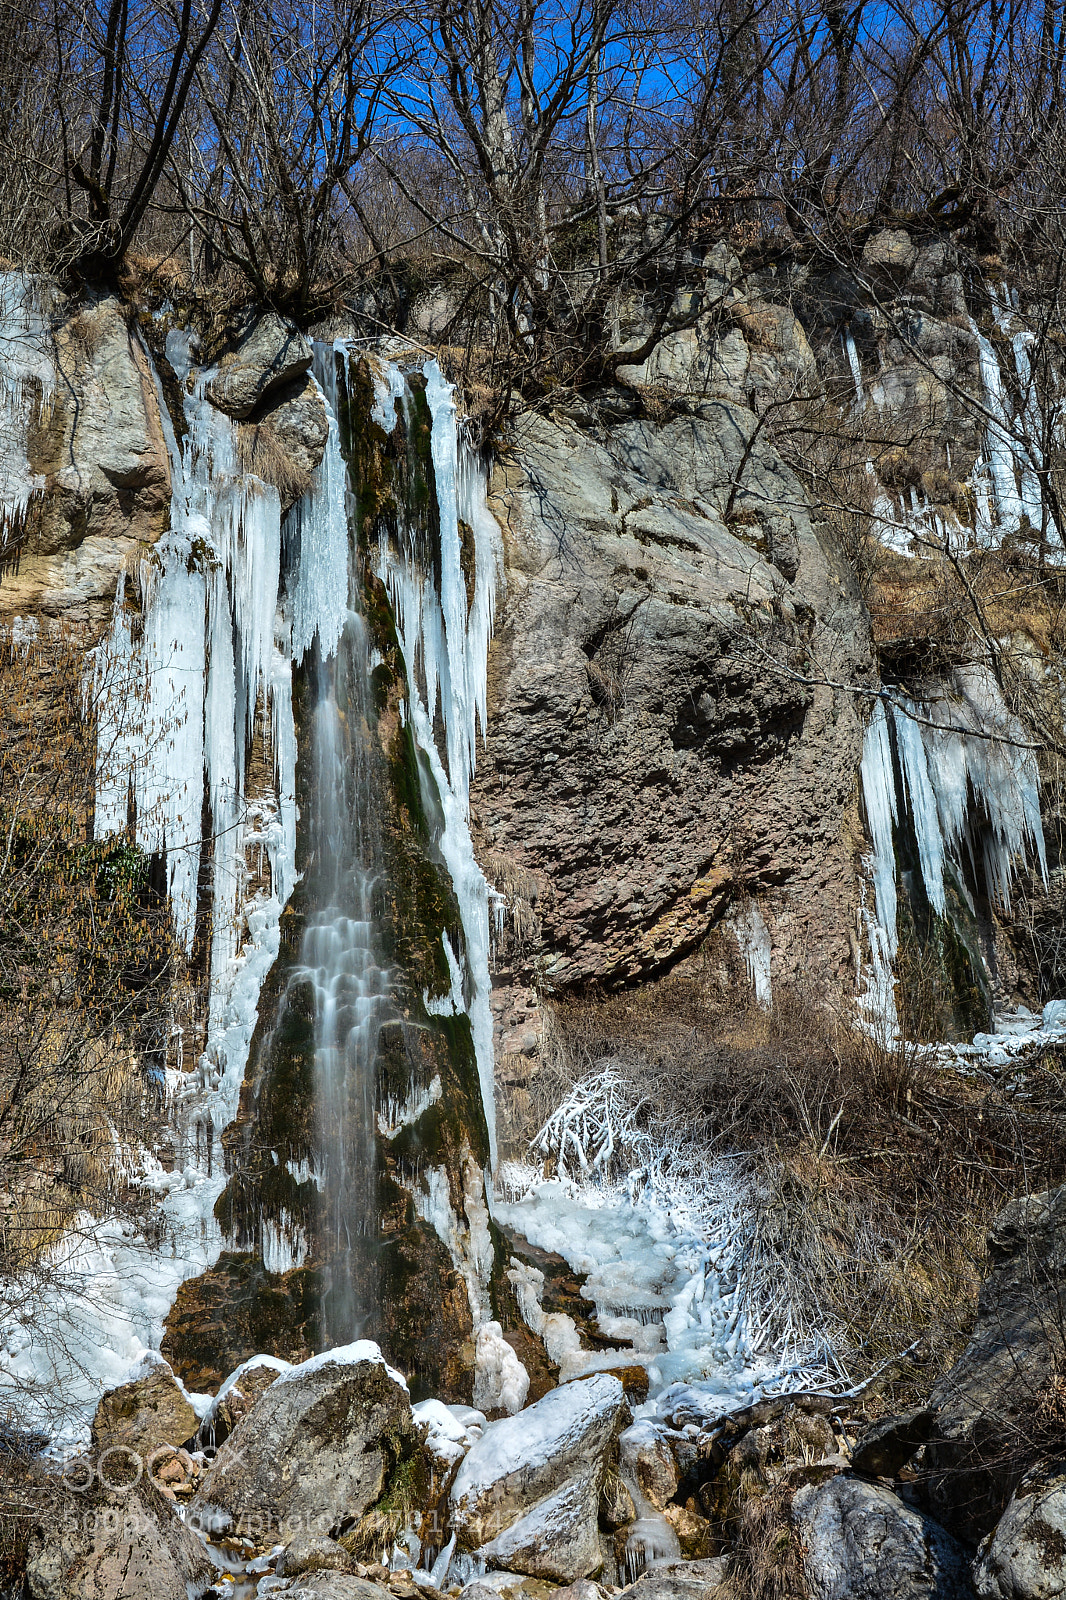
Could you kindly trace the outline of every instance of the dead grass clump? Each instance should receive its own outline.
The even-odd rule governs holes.
[[[314,481],[313,472],[304,469],[294,458],[291,451],[268,419],[258,423],[241,423],[237,429],[237,463],[241,471],[254,475],[264,483],[277,488],[283,507],[291,505],[309,491]]]
[[[791,1518],[791,1486],[772,1487],[762,1494],[743,1496],[734,1528],[734,1540],[731,1547],[729,1577],[722,1595],[739,1600],[809,1600],[810,1593],[804,1572],[802,1544]]]
[[[65,1497],[57,1475],[48,1470],[32,1452],[40,1446],[3,1432],[3,1423],[0,1419],[0,1594],[22,1595],[30,1538],[35,1526],[58,1521]]]

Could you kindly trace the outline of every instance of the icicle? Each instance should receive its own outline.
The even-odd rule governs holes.
[[[857,408],[861,411],[865,409],[865,399],[860,361],[853,333],[850,326],[844,329],[842,335],[845,350],[855,387]]]
[[[444,822],[440,844],[460,906],[471,994],[468,1009],[489,1136],[491,1165],[496,1159],[488,885],[474,857],[467,814],[470,778],[475,766],[477,726],[486,727],[487,659],[502,558],[499,529],[486,504],[484,475],[471,448],[459,438],[452,387],[445,382],[435,362],[425,364],[426,397],[432,419],[431,446],[440,529],[440,593],[417,559],[410,538],[399,553],[382,541],[378,571],[390,594],[410,689],[409,719],[439,792]],[[459,528],[460,519],[473,533],[474,593],[469,605]],[[401,390],[398,376],[381,381],[381,410]],[[444,728],[446,765],[432,735],[438,703]],[[419,691],[419,667],[426,695]]]
[[[772,1004],[771,969],[771,943],[769,931],[758,904],[750,902],[733,917],[731,924],[744,958],[749,978],[755,993],[757,1004],[764,1009],[769,1009]]]
[[[884,704],[877,700],[865,737],[861,768],[861,782],[866,819],[873,846],[869,867],[873,879],[875,899],[874,916],[866,915],[873,974],[863,1005],[874,1024],[891,1038],[898,1026],[891,972],[897,949],[897,911],[896,870],[893,827],[898,817],[891,743]]]
[[[944,865],[945,861],[944,840],[941,832],[936,793],[930,779],[922,728],[901,704],[894,707],[894,721],[906,796],[918,847],[924,885],[932,908],[941,916],[945,914]]]
[[[335,655],[348,611],[349,571],[349,538],[346,508],[346,468],[340,448],[333,346],[315,345],[315,374],[327,408],[328,435],[323,459],[316,473],[315,484],[294,509],[294,522],[300,538],[299,576],[293,597],[292,659],[301,661],[317,634],[323,659]]]
[[[1007,710],[993,674],[985,665],[956,668],[951,684],[923,702],[899,700],[892,710],[905,801],[917,843],[923,884],[932,910],[942,917],[948,914],[946,887],[949,865],[956,883],[964,886],[963,855],[974,861],[980,852],[989,896],[1009,913],[1011,892],[1019,861],[1034,857],[1045,885],[1049,877],[1040,810],[1039,775],[1033,751],[1026,749],[1023,729]],[[889,728],[883,707],[878,701],[865,738],[861,772],[866,820],[873,848],[869,863],[875,894],[875,916],[867,917],[874,977],[862,1004],[868,1014],[896,1023],[891,993],[891,966],[897,950],[895,862],[892,831],[901,811],[894,783]]]

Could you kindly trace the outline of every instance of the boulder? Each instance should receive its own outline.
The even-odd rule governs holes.
[[[865,245],[862,258],[864,266],[874,274],[887,276],[891,280],[903,280],[918,260],[918,251],[909,234],[904,229],[884,229],[871,236]]]
[[[894,1477],[920,1446],[928,1440],[933,1420],[933,1413],[927,1407],[912,1409],[905,1413],[880,1419],[869,1428],[856,1443],[851,1452],[852,1465],[857,1472],[878,1477]]]
[[[328,435],[328,420],[322,393],[310,375],[303,376],[275,391],[250,419],[240,425],[241,459],[246,468],[279,490],[283,512],[291,507],[311,486],[314,472],[322,458]]]
[[[270,1587],[270,1594],[283,1594],[293,1600],[393,1600],[390,1590],[382,1585],[354,1575],[332,1571],[321,1570],[297,1575]]]
[[[291,1538],[298,1532],[329,1534],[362,1515],[381,1495],[388,1473],[398,1459],[411,1455],[418,1445],[405,1381],[386,1365],[377,1346],[363,1341],[324,1353],[279,1375],[221,1448],[190,1507],[190,1521],[217,1531],[246,1528],[264,1543],[274,1529]]]
[[[942,1527],[907,1505],[884,1486],[840,1474],[823,1484],[803,1486],[793,1497],[791,1514],[804,1546],[804,1566],[813,1600],[935,1600],[971,1600],[973,1592],[966,1553]]]
[[[563,1385],[517,1416],[495,1423],[472,1447],[459,1468],[449,1496],[451,1525],[465,1549],[485,1546],[484,1557],[501,1567],[567,1583],[597,1570],[601,1562],[596,1515],[608,1461],[631,1414],[620,1383],[613,1376],[598,1375]]]
[[[169,1500],[144,1481],[128,1492],[111,1497],[99,1495],[80,1497],[62,1520],[36,1528],[30,1537],[26,1576],[30,1600],[187,1600],[204,1592],[215,1573],[201,1542],[184,1524]]]
[[[239,420],[247,418],[272,393],[308,372],[312,363],[312,350],[308,341],[296,326],[272,312],[257,315],[253,313],[246,322],[235,349],[223,357],[205,389],[206,396],[218,409]]]
[[[136,1376],[103,1396],[98,1404],[91,1428],[93,1450],[98,1460],[106,1451],[121,1451],[145,1459],[161,1446],[179,1447],[193,1438],[199,1426],[199,1418],[166,1362],[159,1358],[144,1364]]]
[[[622,1590],[621,1594],[631,1600],[713,1600],[720,1589],[726,1595],[727,1563],[724,1558],[710,1558],[702,1560],[678,1562],[658,1565],[646,1572],[635,1582]]]
[[[1000,1522],[981,1547],[974,1571],[976,1592],[981,1600],[1048,1600],[1066,1594],[1066,1461],[1061,1459],[1032,1470],[1017,1487]]]
[[[537,1503],[490,1542],[480,1547],[479,1554],[493,1566],[568,1585],[576,1578],[599,1570],[603,1562],[597,1523],[599,1488],[594,1467],[588,1466],[562,1484],[560,1488]]]
[[[291,1363],[277,1357],[261,1354],[252,1357],[235,1370],[223,1383],[201,1425],[201,1436],[216,1444],[221,1443],[232,1432],[281,1373],[291,1369]]]
[[[325,1536],[306,1533],[300,1533],[288,1544],[278,1559],[275,1570],[278,1576],[290,1576],[322,1570],[349,1571],[353,1568],[353,1560],[349,1554],[339,1543]]]
[[[974,1333],[958,1362],[936,1385],[930,1398],[934,1426],[924,1452],[923,1495],[931,1513],[974,1544],[991,1530],[1026,1471],[1035,1464],[1034,1431],[1045,1400],[1058,1375],[1064,1332],[1063,1300],[1066,1289],[1066,1191],[1065,1187],[1015,1200],[997,1218],[988,1239],[991,1269],[981,1291]]]

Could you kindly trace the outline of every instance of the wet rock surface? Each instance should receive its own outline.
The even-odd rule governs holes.
[[[411,1454],[417,1446],[407,1390],[371,1345],[355,1345],[292,1369],[268,1388],[220,1449],[189,1511],[192,1523],[221,1532],[248,1522],[259,1528],[329,1535],[359,1517],[382,1493],[388,1473],[402,1456]]]

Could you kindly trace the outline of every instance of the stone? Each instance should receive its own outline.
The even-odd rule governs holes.
[[[270,1594],[284,1594],[294,1600],[390,1600],[391,1591],[383,1585],[354,1575],[325,1570],[298,1574],[271,1587]]]
[[[554,1493],[541,1500],[488,1543],[480,1547],[479,1554],[495,1566],[568,1585],[577,1577],[597,1571],[603,1563],[597,1520],[599,1492],[595,1467],[589,1466],[567,1481]]]
[[[109,623],[118,575],[129,561],[158,540],[169,524],[170,464],[155,381],[147,352],[131,330],[125,310],[116,298],[104,295],[57,323],[47,357],[54,368],[53,393],[27,443],[31,471],[40,478],[43,492],[30,519],[17,570],[6,572],[0,585],[0,616],[41,614],[97,634]]]
[[[251,419],[239,425],[242,459],[247,468],[279,491],[284,513],[310,488],[315,470],[322,459],[328,434],[328,419],[321,391],[311,376],[305,376],[274,392],[264,406],[259,408]]]
[[[354,1564],[350,1555],[340,1544],[326,1536],[300,1533],[287,1545],[277,1561],[276,1572],[279,1576],[290,1576],[322,1570],[349,1571]]]
[[[982,1545],[974,1568],[975,1590],[981,1600],[1051,1600],[1066,1593],[1066,1461],[1061,1459],[1043,1465],[1029,1472],[1016,1489],[1001,1520]]]
[[[865,244],[862,257],[864,266],[869,269],[879,269],[895,278],[903,279],[911,271],[918,259],[918,252],[909,234],[904,229],[884,229],[871,236]]]
[[[714,1553],[717,1544],[710,1521],[695,1510],[691,1503],[683,1506],[676,1504],[665,1506],[663,1514],[676,1534],[682,1556],[689,1560],[711,1557]]]
[[[857,1472],[878,1477],[894,1477],[900,1469],[928,1439],[933,1421],[933,1413],[928,1407],[912,1409],[900,1415],[880,1419],[869,1428],[854,1445],[851,1454],[852,1465]]]
[[[904,1503],[885,1486],[839,1474],[826,1483],[802,1486],[792,1499],[792,1518],[804,1544],[804,1566],[813,1600],[937,1600],[969,1600],[973,1593],[966,1553],[942,1527]]]
[[[596,1523],[600,1494],[609,1459],[631,1414],[620,1383],[614,1377],[600,1374],[560,1386],[520,1414],[496,1423],[470,1449],[459,1468],[449,1496],[450,1524],[464,1548],[482,1548],[485,1558],[504,1568],[566,1583],[596,1571],[602,1560]]]
[[[179,1447],[195,1436],[200,1421],[166,1362],[159,1358],[140,1375],[104,1395],[98,1404],[91,1427],[93,1449],[97,1458],[112,1450],[127,1452],[145,1460],[161,1446]]]
[[[599,1585],[586,1577],[555,1591],[552,1600],[604,1600],[606,1591]]]
[[[713,1600],[720,1590],[725,1598],[725,1586],[728,1573],[727,1562],[721,1557],[700,1560],[658,1564],[620,1592],[630,1600]]]
[[[226,1379],[204,1421],[201,1432],[218,1446],[232,1432],[281,1373],[291,1369],[291,1363],[272,1356],[258,1355],[248,1360]]]
[[[1032,1440],[1035,1420],[1059,1374],[1063,1336],[1063,1300],[1066,1289],[1066,1187],[1062,1188],[1013,1200],[997,1218],[987,1239],[991,1269],[981,1289],[974,1332],[960,1359],[935,1386],[929,1399],[934,1421],[924,1453],[921,1491],[931,1513],[974,1544],[992,1529],[1025,1472],[1034,1465]]]
[[[330,1535],[359,1518],[381,1495],[391,1468],[414,1453],[418,1445],[405,1383],[382,1360],[378,1347],[365,1341],[324,1353],[280,1375],[223,1444],[189,1509],[191,1522],[220,1531],[254,1529],[259,1542],[266,1542],[275,1530],[290,1538],[299,1532]]]
[[[308,341],[295,325],[272,312],[252,314],[246,322],[235,349],[219,363],[217,370],[207,384],[205,393],[213,405],[235,419],[244,420],[273,392],[308,372],[312,363],[312,350]]]
[[[125,1493],[111,1497],[99,1494],[72,1497],[65,1517],[35,1528],[30,1537],[25,1581],[31,1600],[187,1600],[205,1590],[215,1572],[198,1537],[183,1523],[171,1501],[145,1481]]]

